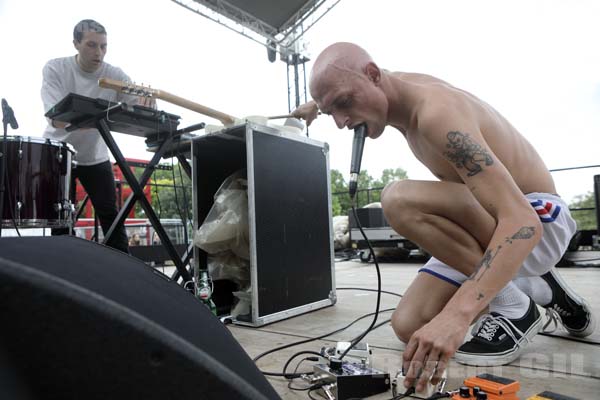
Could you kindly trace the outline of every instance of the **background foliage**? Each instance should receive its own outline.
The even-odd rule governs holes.
[[[191,181],[177,163],[167,164],[172,170],[156,170],[151,179],[152,204],[159,218],[192,219],[192,192]],[[375,180],[365,169],[359,175],[357,202],[360,207],[373,202],[379,202],[382,188],[390,182],[409,178],[407,172],[401,168],[383,170],[381,176]],[[333,168],[331,174],[332,210],[334,216],[347,214],[352,205],[348,194],[348,184],[343,173]],[[577,222],[579,230],[597,229],[596,210],[583,210],[581,211],[572,211],[572,216]],[[593,191],[577,196],[569,205],[570,209],[583,208],[595,208],[595,200]],[[136,218],[146,218],[145,214],[140,206],[136,205]],[[136,169],[135,174],[139,177],[142,169]]]

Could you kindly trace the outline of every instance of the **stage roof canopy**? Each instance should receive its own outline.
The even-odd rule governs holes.
[[[341,0],[197,0],[171,0],[184,7],[231,29],[255,41],[282,53],[299,53],[299,40],[303,34]]]

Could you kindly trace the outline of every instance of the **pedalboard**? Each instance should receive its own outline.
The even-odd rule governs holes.
[[[385,392],[390,389],[390,374],[367,366],[362,363],[354,363],[332,359],[329,365],[323,364],[314,365],[313,370],[313,382],[322,385],[316,392],[327,400],[343,400],[353,398],[361,398]]]

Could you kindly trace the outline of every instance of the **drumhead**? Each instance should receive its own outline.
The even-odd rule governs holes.
[[[44,144],[52,146],[65,147],[69,151],[75,155],[76,152],[71,144],[53,139],[41,137],[35,137],[15,135],[11,135],[6,137],[7,141],[16,142],[24,142],[40,144]],[[2,139],[0,138],[0,144]]]

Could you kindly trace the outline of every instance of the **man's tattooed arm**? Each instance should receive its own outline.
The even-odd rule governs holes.
[[[474,176],[483,170],[483,166],[489,166],[493,164],[493,159],[488,153],[486,149],[470,138],[468,134],[464,134],[458,131],[450,131],[447,135],[448,142],[446,146],[449,150],[444,153],[448,160],[455,164],[457,168],[465,168],[469,171],[467,176]]]
[[[535,228],[530,226],[526,226],[528,227],[523,227],[519,229],[519,231],[509,238],[505,238],[505,242],[512,244],[514,240],[524,239],[528,239],[534,236],[535,230]]]
[[[493,261],[503,246],[499,244],[495,251],[489,249],[485,252],[481,261],[477,266],[475,272],[467,280],[474,280],[478,283],[488,270],[491,269]],[[532,238],[535,233],[535,228],[531,226],[525,226],[520,228],[517,232],[510,237],[505,237],[505,243],[512,244],[517,240],[523,240]],[[484,296],[485,293],[479,292],[476,300],[481,300]]]
[[[500,244],[495,251],[489,249],[485,252],[481,261],[477,266],[475,272],[467,279],[473,280],[477,277],[476,281],[479,282],[480,280],[491,267],[491,264],[494,258],[495,258],[502,247]]]

